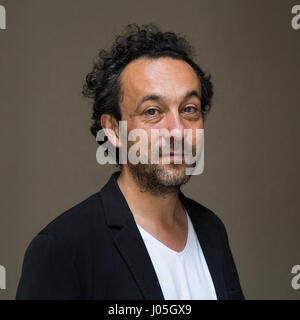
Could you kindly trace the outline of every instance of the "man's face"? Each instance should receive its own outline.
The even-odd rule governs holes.
[[[174,163],[174,159],[170,158],[170,164],[164,164],[163,161],[162,138],[159,139],[160,150],[159,164],[151,164],[151,129],[166,129],[170,131],[177,129],[174,139],[182,139],[182,154],[184,150],[184,129],[192,129],[192,138],[190,142],[194,153],[196,146],[196,129],[203,129],[203,120],[201,112],[201,84],[196,74],[190,65],[183,60],[173,59],[169,57],[164,57],[156,59],[139,58],[126,66],[121,75],[122,98],[120,104],[122,119],[127,121],[127,129],[128,133],[133,129],[142,129],[147,133],[148,139],[147,146],[145,146],[148,150],[148,164],[133,164],[128,161],[127,165],[132,175],[144,189],[161,193],[168,193],[178,189],[183,184],[189,180],[190,176],[185,174],[185,168],[193,166],[185,163],[183,155],[181,164]],[[175,151],[172,138],[171,137],[170,152]],[[135,142],[128,141],[128,151]]]

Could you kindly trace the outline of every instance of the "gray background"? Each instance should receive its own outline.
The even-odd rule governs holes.
[[[0,290],[0,299],[14,299],[25,250],[32,239],[44,226],[61,213],[100,189],[114,171],[114,167],[98,165],[95,158],[97,145],[89,131],[91,111],[91,101],[80,96],[85,75],[91,70],[92,62],[100,48],[107,48],[128,22],[144,23],[155,22],[165,31],[174,31],[186,36],[196,48],[196,61],[211,74],[215,87],[214,104],[205,124],[205,169],[202,175],[194,177],[183,189],[184,193],[214,211],[225,223],[246,299],[299,299],[300,292],[291,288],[291,266],[300,264],[299,245],[300,218],[299,213],[299,106],[300,102],[299,73],[300,32],[291,28],[291,9],[298,1],[276,0],[268,1],[240,0],[154,1],[42,0],[1,0],[7,11],[7,30],[0,31],[1,177],[0,244],[0,263],[7,269],[7,290]]]

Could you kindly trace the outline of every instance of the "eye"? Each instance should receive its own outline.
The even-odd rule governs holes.
[[[153,116],[157,115],[159,112],[159,110],[155,108],[150,108],[146,110],[145,113],[146,115]]]
[[[188,106],[184,108],[184,112],[190,113],[195,112],[197,112],[198,109],[194,106]]]

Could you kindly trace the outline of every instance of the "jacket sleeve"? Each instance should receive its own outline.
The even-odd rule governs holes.
[[[16,300],[23,299],[29,300],[36,299],[45,299],[49,300],[60,299],[80,299],[80,286],[76,270],[74,264],[74,255],[70,247],[63,241],[58,241],[56,236],[45,233],[39,233],[30,243],[25,253],[22,268],[21,277],[18,286],[16,296]]]
[[[230,247],[228,237],[228,235],[224,224],[221,220],[221,230],[222,240],[224,247],[223,253],[224,255],[224,260],[223,258],[224,263],[223,267],[225,276],[225,280],[229,296],[229,300],[245,300],[245,298],[242,290],[238,273],[234,260]]]

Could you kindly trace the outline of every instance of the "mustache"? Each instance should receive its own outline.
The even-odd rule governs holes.
[[[157,141],[151,142],[147,147],[145,144],[143,148],[137,151],[138,156],[146,150],[144,148],[148,149],[148,154],[152,154],[156,157],[175,156],[189,156],[196,157],[197,151],[196,144],[192,145],[187,141],[185,139],[175,138],[171,136],[169,141],[167,140]],[[132,141],[128,141],[127,146],[128,151],[136,142]]]
[[[187,148],[188,145],[189,147],[188,151],[189,150],[193,151],[192,152],[192,155],[195,156],[196,154],[196,148],[195,144],[194,146],[189,144],[182,139],[176,140],[176,138],[172,137],[171,137],[168,150],[165,150],[164,144],[159,146],[159,155],[160,157],[164,156],[175,155],[180,156],[184,156],[184,150],[186,150]]]
[[[169,143],[165,142],[159,145],[159,146],[160,147],[156,146],[153,151],[155,155],[158,153],[159,158],[160,157],[172,155],[177,156],[184,156],[185,152],[189,151],[190,152],[192,156],[196,156],[196,145],[192,145],[188,143],[181,139],[177,140],[173,138],[171,138]],[[169,147],[165,147],[168,146],[169,144]]]

